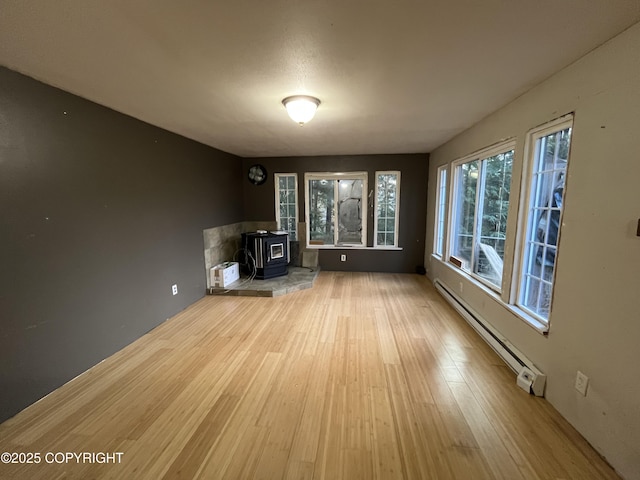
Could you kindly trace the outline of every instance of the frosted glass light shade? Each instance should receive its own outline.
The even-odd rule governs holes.
[[[320,100],[314,97],[302,95],[295,96],[286,97],[282,102],[292,120],[301,125],[302,125],[308,122],[314,117],[316,110],[320,103]]]

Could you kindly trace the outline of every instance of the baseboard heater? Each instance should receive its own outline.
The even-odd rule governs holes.
[[[496,330],[449,288],[437,278],[434,283],[436,289],[451,305],[480,335],[497,353],[517,375],[517,384],[524,390],[537,396],[543,396],[546,382],[546,375],[539,371],[529,359],[512,345]]]

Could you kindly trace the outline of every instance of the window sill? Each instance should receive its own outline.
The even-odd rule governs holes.
[[[316,249],[339,250],[368,250],[391,251],[402,251],[404,247],[380,246],[373,247],[371,246],[345,245],[317,245],[313,244],[305,246],[308,249]]]
[[[542,322],[527,313],[516,306],[504,304],[503,302],[500,302],[513,314],[532,328],[539,333],[546,336],[549,331],[549,325]]]

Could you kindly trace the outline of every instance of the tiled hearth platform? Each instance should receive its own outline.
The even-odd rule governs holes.
[[[254,279],[250,280],[244,275],[237,281],[225,288],[214,287],[210,287],[207,292],[213,295],[246,296],[275,297],[302,290],[312,287],[319,270],[303,267],[293,267],[289,266],[288,275],[264,280]]]

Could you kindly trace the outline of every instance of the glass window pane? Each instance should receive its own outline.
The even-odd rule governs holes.
[[[276,218],[278,222],[278,228],[289,233],[291,241],[297,239],[296,231],[290,228],[290,224],[291,216],[294,227],[296,222],[297,204],[297,193],[295,189],[296,174],[286,175],[276,174],[276,203]]]
[[[525,236],[525,253],[523,257],[521,282],[518,304],[542,320],[547,321],[551,306],[557,247],[560,231],[564,192],[564,184],[570,148],[571,128],[565,128],[537,139],[533,153],[534,157],[531,162],[534,168],[530,176],[531,191],[528,208],[527,228]]]
[[[482,170],[480,208],[478,215],[479,226],[478,247],[475,258],[474,272],[496,286],[500,286],[502,279],[508,212],[513,159],[513,150],[482,160]]]
[[[473,246],[473,241],[477,182],[479,174],[479,162],[475,160],[463,164],[457,167],[456,214],[456,222],[454,226],[454,233],[452,253],[454,256],[463,262],[463,268],[468,269],[470,265]]]
[[[376,245],[388,245],[392,246],[397,244],[397,239],[395,235],[395,226],[397,211],[397,202],[399,183],[399,173],[394,172],[376,173],[376,210],[379,221],[376,226],[376,231],[379,233],[385,232],[385,235],[376,235]]]
[[[361,206],[362,200],[363,180],[340,180],[338,186],[338,243],[351,243],[362,244],[362,213]]]
[[[526,294],[523,299],[524,305],[535,313],[537,310],[538,298],[540,291],[540,282],[537,278],[533,277],[527,277],[526,287]]]
[[[447,179],[447,172],[446,167],[440,167],[438,177],[437,205],[436,216],[436,226],[434,252],[441,257],[444,253],[444,229],[445,225],[444,221],[445,217]]]
[[[395,220],[393,219],[388,219],[386,222],[386,232],[391,232],[391,233],[395,232]]]
[[[319,180],[313,179],[309,181],[309,200],[310,204],[309,211],[309,224],[310,240],[314,242],[329,245],[334,245],[334,239],[333,211],[334,207],[334,180],[328,179]]]

